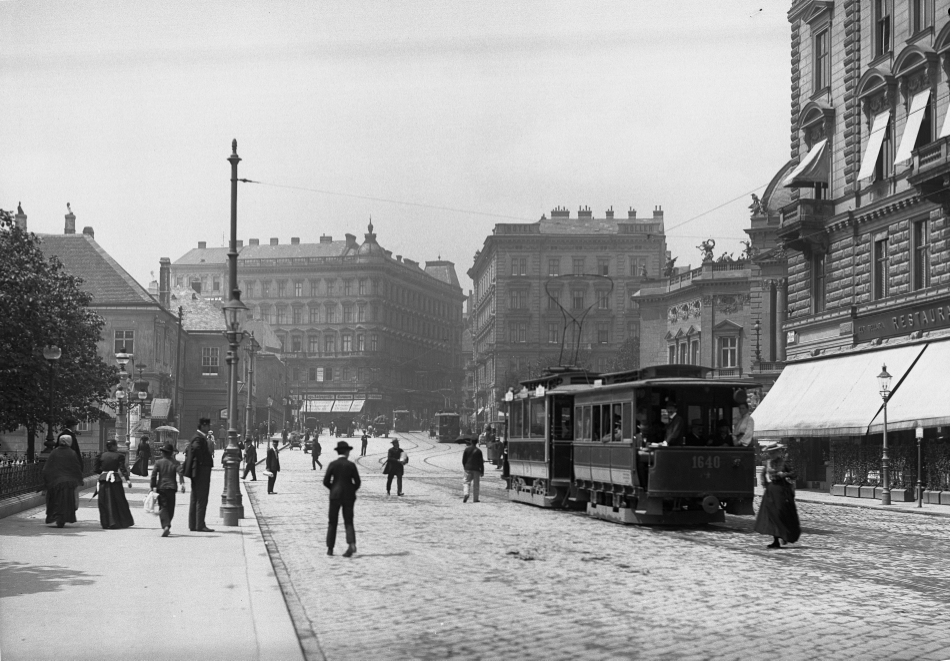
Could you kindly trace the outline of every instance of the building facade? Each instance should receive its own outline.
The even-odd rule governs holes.
[[[926,439],[943,439],[950,416],[946,403],[931,402],[929,376],[934,364],[950,370],[946,349],[950,320],[950,178],[950,15],[950,2],[940,0],[859,2],[847,0],[824,1],[794,1],[788,16],[792,26],[791,155],[797,165],[783,183],[793,196],[782,212],[778,236],[788,256],[787,320],[784,324],[788,365],[756,415],[758,435],[820,440],[811,454],[828,458],[828,482],[848,481],[880,485],[884,481],[882,397],[875,377],[886,372],[893,376],[888,403],[892,449],[904,467],[889,476],[896,486],[907,486],[914,472],[905,461],[918,427]],[[807,377],[817,385],[810,388],[814,400],[801,394]],[[950,479],[931,475],[930,482]]]
[[[371,222],[362,244],[350,233],[341,242],[323,235],[317,243],[303,243],[295,236],[288,245],[273,237],[267,246],[252,238],[246,246],[239,240],[238,271],[241,291],[251,319],[266,321],[273,327],[287,371],[288,414],[323,425],[334,419],[390,417],[394,409],[409,409],[421,422],[443,407],[447,399],[460,402],[462,384],[461,344],[463,295],[452,263],[444,260],[427,261],[424,265],[380,247]],[[226,298],[227,248],[209,248],[203,241],[171,266],[174,284]]]
[[[598,371],[636,367],[639,356],[637,312],[631,298],[645,278],[658,278],[667,261],[663,210],[657,207],[650,218],[640,219],[632,208],[625,217],[615,217],[612,208],[601,218],[594,218],[590,208],[581,208],[573,219],[567,209],[558,207],[535,223],[499,223],[487,238],[468,272],[474,283],[470,318],[473,340],[476,425],[497,420],[500,402],[508,388],[552,365],[575,364]]]

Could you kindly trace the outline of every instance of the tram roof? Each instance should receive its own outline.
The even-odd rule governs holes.
[[[602,392],[620,390],[628,388],[648,388],[652,387],[679,388],[715,387],[724,388],[741,388],[745,389],[761,387],[761,384],[751,379],[726,379],[694,378],[654,378],[588,387],[583,388],[585,394],[595,395]]]

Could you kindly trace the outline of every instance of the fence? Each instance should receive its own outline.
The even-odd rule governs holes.
[[[41,460],[34,463],[26,463],[15,465],[0,466],[0,500],[14,497],[25,494],[42,491],[44,487],[42,471],[44,464]],[[94,473],[95,453],[83,453],[83,476],[88,477]]]

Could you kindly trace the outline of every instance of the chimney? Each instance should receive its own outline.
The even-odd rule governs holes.
[[[397,262],[402,262],[402,255],[396,255],[396,257],[395,257]]]
[[[300,243],[300,238],[298,237],[292,237],[291,240],[291,245],[299,245]]]
[[[578,218],[592,218],[592,212],[589,207],[585,206],[586,207],[579,207],[578,214]]]
[[[387,258],[392,258],[392,251],[390,250],[384,250],[384,254],[385,254]]]
[[[158,282],[154,280],[149,282],[148,290],[149,294],[156,298],[159,294],[158,287]]]
[[[171,310],[170,294],[170,259],[163,256],[160,260],[159,283],[159,302],[161,306],[167,310]]]
[[[565,207],[558,206],[551,210],[551,218],[569,218],[570,216],[569,210]]]
[[[94,231],[93,227],[89,226],[85,226],[82,231],[83,235],[87,235],[91,238],[94,238]]]
[[[243,240],[239,239],[237,239],[236,242],[236,248],[243,248]]]
[[[330,243],[333,241],[332,236],[325,235],[321,235],[320,239],[320,243]]]
[[[24,231],[28,230],[27,229],[27,216],[23,210],[19,202],[18,203],[17,212],[14,218],[15,224]]]
[[[345,237],[347,247],[352,248],[357,247],[357,244],[355,235],[346,232]]]
[[[628,211],[628,219],[632,220],[636,220],[637,216],[637,212],[635,208],[630,207]]]
[[[76,217],[72,211],[69,203],[67,203],[67,208],[68,212],[65,216],[65,225],[64,234],[69,235],[75,234],[75,225]]]
[[[249,246],[259,246],[259,239],[257,238],[253,238],[249,239]]]
[[[656,206],[653,212],[653,216],[654,220],[662,220],[664,216],[661,206],[657,205],[659,206]]]
[[[275,246],[279,244],[279,239],[277,238],[271,238],[270,240],[270,244],[271,246]]]
[[[198,249],[202,250],[206,249],[207,245],[205,241],[199,241],[198,244]]]
[[[606,218],[609,219],[613,219],[614,217],[614,212],[612,206],[606,211]]]

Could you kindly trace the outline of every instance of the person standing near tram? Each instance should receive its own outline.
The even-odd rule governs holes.
[[[751,416],[751,412],[747,403],[740,403],[738,406],[740,416],[735,425],[733,436],[735,446],[748,447],[752,445],[754,438],[754,420]]]

